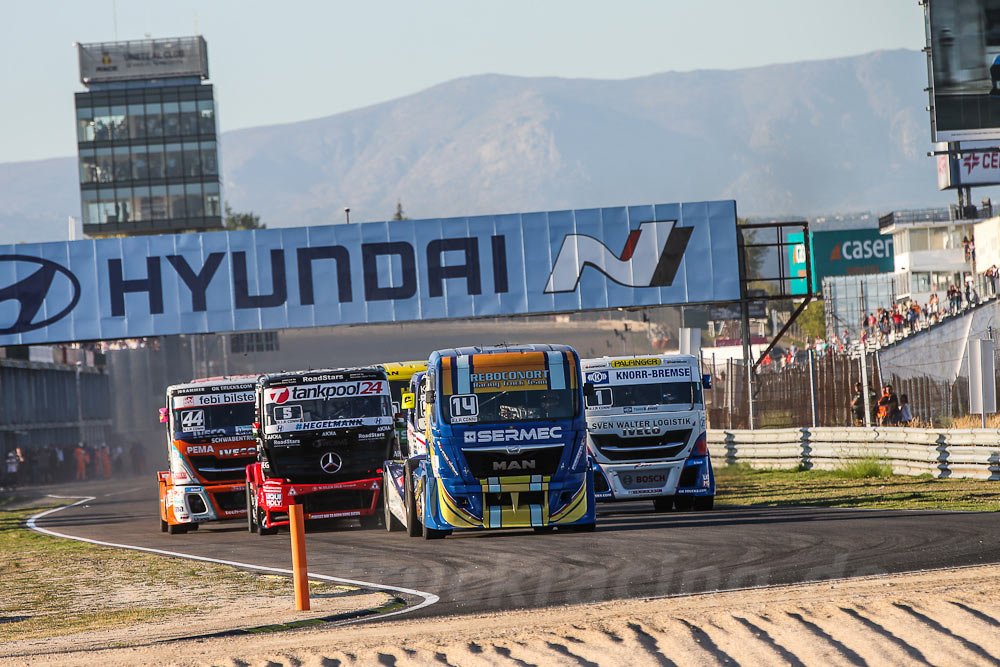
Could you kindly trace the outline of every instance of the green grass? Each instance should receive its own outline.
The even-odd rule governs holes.
[[[884,461],[866,459],[834,471],[785,469],[781,470],[755,470],[744,464],[716,468],[717,504],[732,506],[815,506],[894,509],[933,509],[991,511],[1000,510],[1000,482],[964,479],[935,479],[928,475],[914,477],[887,474]]]
[[[48,507],[4,509],[0,506],[0,563],[5,564],[0,599],[0,644],[10,640],[39,638],[125,627],[169,617],[209,611],[225,603],[263,595],[288,597],[291,606],[293,585],[289,577],[264,576],[210,563],[192,565],[191,561],[104,547],[43,535],[26,529],[25,520]],[[312,584],[314,595],[343,593],[343,587]]]
[[[884,459],[874,456],[867,456],[853,460],[838,467],[834,471],[837,475],[846,479],[865,479],[869,478],[886,479],[891,478],[893,473],[891,464]]]

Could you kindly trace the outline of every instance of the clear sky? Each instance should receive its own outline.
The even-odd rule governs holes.
[[[923,14],[916,0],[557,0],[424,0],[343,1],[181,0],[12,0],[3,3],[0,25],[0,163],[76,154],[73,93],[82,89],[74,43],[169,37],[203,34],[208,42],[211,82],[215,84],[221,131],[322,117],[408,95],[454,78],[487,73],[575,78],[622,79],[667,71],[743,68],[769,64],[855,55],[883,49],[924,47]]]

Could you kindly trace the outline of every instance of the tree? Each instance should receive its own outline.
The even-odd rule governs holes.
[[[392,219],[397,221],[402,220],[408,220],[409,218],[405,216],[402,205],[400,200],[397,200],[397,207]]]
[[[224,229],[229,230],[245,230],[266,229],[266,224],[260,222],[260,216],[254,214],[252,211],[244,213],[238,213],[234,212],[227,200],[224,205],[225,216],[223,222]]]
[[[823,301],[815,300],[810,303],[797,319],[797,322],[805,335],[811,338],[825,338],[826,334],[825,309]]]

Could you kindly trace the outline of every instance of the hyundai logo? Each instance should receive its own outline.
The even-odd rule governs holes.
[[[23,267],[18,267],[16,263],[39,266],[33,273],[0,289],[0,335],[18,334],[43,328],[63,318],[73,310],[79,301],[81,292],[80,284],[76,276],[63,266],[46,259],[16,255],[0,255],[0,275],[6,272],[19,273],[26,271]],[[13,299],[18,305],[16,317],[6,317],[9,312],[2,304]],[[1,268],[3,263],[11,263],[13,270]],[[52,294],[54,303],[45,303]],[[63,309],[50,315],[59,307]],[[40,313],[43,319],[37,320]]]
[[[323,454],[320,460],[321,469],[328,474],[333,474],[337,472],[342,468],[343,464],[342,458],[335,452],[330,451]]]

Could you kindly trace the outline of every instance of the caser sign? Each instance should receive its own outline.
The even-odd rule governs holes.
[[[0,247],[0,345],[137,337],[142,336],[557,312],[613,307],[726,301],[739,299],[735,201],[721,201],[327,226],[136,237]]]

